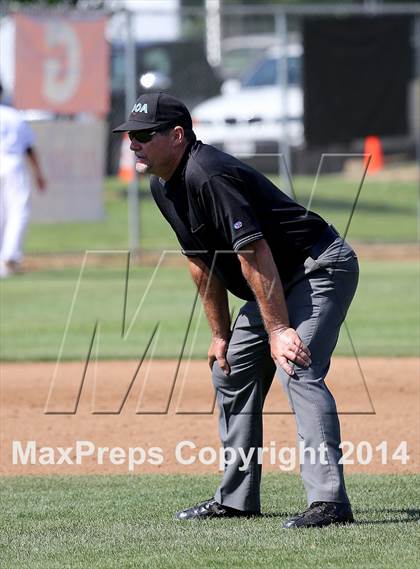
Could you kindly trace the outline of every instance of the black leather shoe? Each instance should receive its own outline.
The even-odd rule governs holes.
[[[290,518],[284,522],[283,527],[287,529],[294,528],[317,527],[322,527],[334,524],[346,524],[353,523],[354,521],[353,515],[350,504],[345,503],[325,502],[314,502],[307,510]]]
[[[181,520],[187,520],[230,517],[249,517],[262,515],[258,512],[254,512],[237,510],[220,504],[213,498],[211,499],[176,513],[176,519]]]

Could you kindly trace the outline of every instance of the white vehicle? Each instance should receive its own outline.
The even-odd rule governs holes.
[[[263,154],[275,154],[281,151],[279,143],[283,140],[286,132],[288,144],[292,147],[300,146],[304,142],[303,121],[303,91],[301,81],[301,73],[303,49],[300,44],[287,45],[287,89],[285,95],[280,84],[280,74],[282,51],[277,47],[270,50],[243,78],[241,82],[233,80],[226,81],[222,88],[223,94],[203,102],[192,110],[193,123],[197,138],[206,143],[214,145],[242,159]]]
[[[257,62],[263,58],[269,49],[280,45],[279,41],[279,37],[273,34],[249,34],[247,35],[235,36],[224,39],[222,43],[222,64],[218,70],[221,77],[225,79],[240,79],[248,69],[253,68]]]

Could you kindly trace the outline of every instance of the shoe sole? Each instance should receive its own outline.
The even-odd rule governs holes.
[[[241,514],[225,514],[223,515],[211,514],[204,516],[196,516],[192,517],[180,518],[176,513],[175,517],[176,521],[182,521],[180,522],[189,521],[204,521],[210,519],[222,519],[243,518],[247,519],[252,518],[262,517],[261,513],[245,513]]]

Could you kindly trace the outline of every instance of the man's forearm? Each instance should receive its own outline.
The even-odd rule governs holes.
[[[282,284],[270,249],[265,240],[259,240],[246,246],[246,252],[239,251],[239,257],[243,274],[253,291],[260,308],[261,314],[266,328],[269,333],[275,330],[280,330],[289,327],[289,320],[287,307]]]
[[[33,147],[28,147],[26,153],[34,173],[37,185],[39,190],[41,191],[45,189],[45,180],[43,176],[40,164],[37,153]]]
[[[311,366],[310,351],[300,337],[296,330],[290,327],[287,306],[281,281],[269,247],[265,240],[260,240],[247,245],[248,253],[239,251],[238,255],[240,260],[243,274],[252,288],[258,302],[262,318],[269,336],[271,355],[274,361],[290,376],[295,373],[291,363],[306,367]]]
[[[205,312],[213,337],[228,339],[230,335],[230,317],[227,290],[214,273],[211,276],[207,267],[200,260],[193,258],[189,258],[189,266],[192,277],[197,287],[202,300]]]

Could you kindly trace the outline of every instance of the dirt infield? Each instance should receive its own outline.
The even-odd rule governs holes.
[[[213,411],[213,392],[206,362],[182,363],[174,386],[177,361],[144,362],[125,401],[125,395],[139,363],[132,362],[103,362],[88,368],[76,412],[75,408],[83,375],[84,363],[60,364],[51,390],[55,365],[51,363],[2,364],[0,473],[8,475],[41,474],[128,473],[194,473],[217,472],[219,459],[215,460],[211,450],[199,452],[203,447],[212,447],[218,454],[217,411]],[[359,362],[351,358],[335,358],[329,376],[329,385],[335,396],[341,417],[342,439],[349,442],[345,448],[354,464],[346,466],[348,472],[400,473],[418,471],[419,413],[419,368],[417,358],[361,358]],[[268,470],[291,469],[286,450],[296,445],[294,418],[279,384],[274,381],[265,409],[265,445],[273,450],[265,455],[264,468]],[[409,457],[405,465],[400,454],[391,457],[402,441],[406,441]],[[80,464],[76,464],[76,441],[87,456],[80,455]],[[28,441],[35,441],[33,456],[29,453]],[[23,454],[28,449],[28,464],[22,464]],[[191,465],[180,463],[188,459],[195,460]],[[13,440],[15,445],[15,465],[12,452]],[[57,446],[73,450],[58,451]],[[128,458],[132,450],[130,471]],[[98,447],[109,448],[98,452]]]

